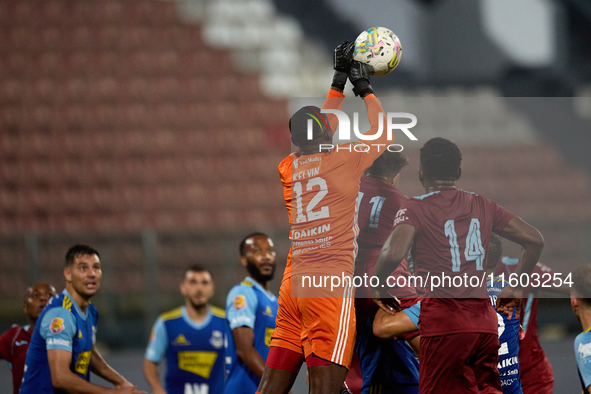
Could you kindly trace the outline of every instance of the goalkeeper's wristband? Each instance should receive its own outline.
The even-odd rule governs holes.
[[[364,97],[370,94],[373,94],[373,89],[369,81],[365,79],[360,79],[355,82],[353,89],[353,91],[357,97],[358,96]]]
[[[346,72],[339,71],[335,71],[334,74],[331,86],[335,88],[339,89],[342,91],[344,90],[348,75]]]

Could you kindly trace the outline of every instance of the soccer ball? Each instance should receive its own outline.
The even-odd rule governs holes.
[[[397,36],[389,29],[382,27],[373,27],[364,31],[356,38],[353,59],[369,66],[370,74],[376,76],[382,76],[387,74],[394,70],[400,62],[401,54],[401,44]]]

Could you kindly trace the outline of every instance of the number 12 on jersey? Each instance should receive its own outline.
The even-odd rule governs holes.
[[[480,224],[479,220],[476,218],[472,218],[466,240],[466,246],[464,251],[465,261],[476,261],[476,270],[483,270],[484,261],[486,254],[486,252],[482,245],[481,239]],[[445,232],[445,236],[449,238],[452,261],[452,272],[460,272],[461,264],[459,246],[457,241],[457,237],[454,220],[447,220],[444,226]]]
[[[306,191],[313,191],[314,187],[319,187],[319,190],[310,201],[306,207],[306,214],[304,214],[302,198],[303,190],[301,181],[293,184],[293,189],[296,199],[296,223],[300,223],[329,217],[329,206],[323,206],[316,211],[312,211],[328,193],[328,189],[326,181],[320,177],[316,177],[308,180],[306,184]]]

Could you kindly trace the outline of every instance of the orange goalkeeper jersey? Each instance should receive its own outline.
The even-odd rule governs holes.
[[[367,152],[362,149],[354,150],[356,142],[339,145],[337,150],[306,155],[294,153],[284,159],[278,167],[283,187],[284,198],[291,225],[291,248],[285,272],[284,279],[294,274],[327,274],[332,275],[353,274],[357,248],[356,239],[359,231],[357,224],[357,201],[360,179],[363,173],[386,148],[392,141],[387,141],[387,133],[383,129],[382,136],[370,142],[373,144]],[[385,114],[380,102],[375,96],[371,95],[364,98],[371,127],[367,134],[375,134],[379,127],[379,116],[383,117],[382,125],[386,125]],[[341,93],[331,90],[323,105],[323,109],[341,109],[344,97]],[[327,115],[332,130],[336,130],[339,122],[335,115]]]

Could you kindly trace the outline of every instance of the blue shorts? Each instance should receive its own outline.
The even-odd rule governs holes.
[[[411,320],[417,328],[418,329],[419,329],[418,322],[419,324],[419,319],[421,303],[419,300],[417,303],[408,308],[403,310],[402,312],[404,312]]]

